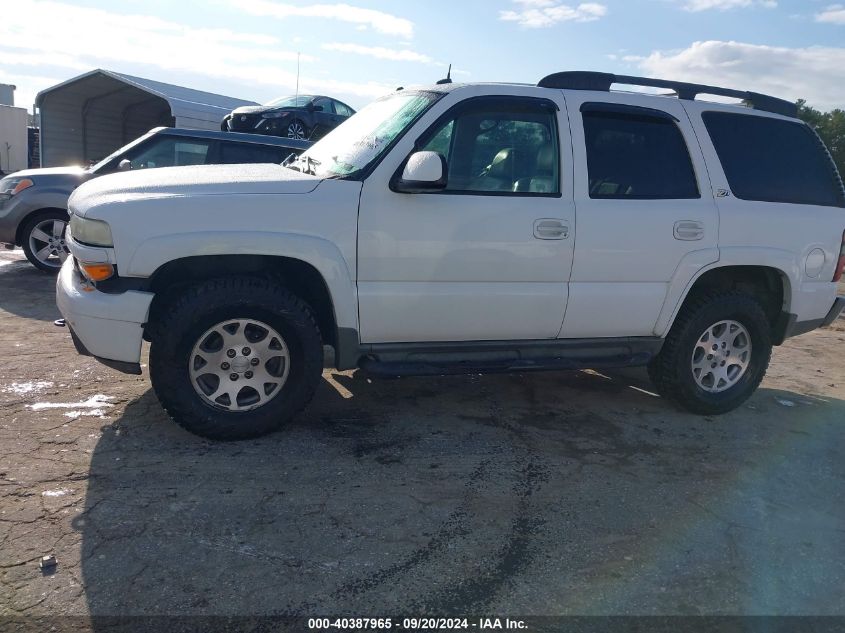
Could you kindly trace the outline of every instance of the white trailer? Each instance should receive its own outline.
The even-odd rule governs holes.
[[[0,172],[8,174],[28,167],[27,115],[27,109],[4,105],[0,105]]]

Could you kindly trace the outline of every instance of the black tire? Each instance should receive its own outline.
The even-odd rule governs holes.
[[[302,120],[298,119],[292,120],[285,129],[285,136],[288,138],[305,140],[309,140],[312,132],[308,128]],[[302,131],[302,136],[298,137],[291,134],[295,126],[299,126]]]
[[[61,267],[61,262],[56,258],[56,266],[40,261],[30,245],[30,236],[37,226],[45,221],[56,220],[64,221],[65,225],[68,221],[68,214],[61,210],[56,209],[33,214],[27,219],[22,228],[20,235],[21,246],[27,258],[31,264],[43,272],[54,274],[58,273]],[[62,240],[64,237],[64,232],[62,232]],[[62,248],[64,248],[63,241]]]
[[[309,403],[321,378],[323,362],[323,351],[320,332],[311,309],[307,304],[284,288],[268,280],[249,277],[228,277],[206,281],[182,290],[171,303],[165,304],[149,327],[151,344],[150,357],[150,373],[153,387],[162,405],[175,422],[192,433],[214,440],[238,440],[258,437],[276,431]],[[278,395],[260,407],[246,411],[231,411],[216,407],[199,396],[192,384],[188,368],[191,351],[204,332],[216,324],[231,319],[256,319],[272,327],[281,334],[290,351],[290,367],[287,379]]]
[[[722,414],[736,408],[752,395],[762,381],[769,363],[772,349],[770,324],[760,304],[753,297],[741,292],[720,292],[703,294],[688,299],[680,311],[659,353],[648,366],[648,372],[659,393],[693,413],[708,415]],[[721,320],[735,320],[747,329],[751,339],[751,351],[749,364],[745,372],[734,385],[718,393],[707,392],[698,385],[693,374],[691,363],[696,344],[704,331]]]

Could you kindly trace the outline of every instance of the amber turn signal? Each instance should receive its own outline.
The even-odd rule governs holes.
[[[85,276],[92,281],[96,282],[103,281],[113,276],[114,272],[114,268],[112,264],[102,263],[84,263],[80,262],[79,266]]]
[[[26,189],[33,186],[34,184],[32,180],[27,178],[24,178],[19,181],[11,192],[12,197],[13,196]]]

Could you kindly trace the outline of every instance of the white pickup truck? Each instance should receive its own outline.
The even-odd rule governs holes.
[[[764,377],[773,344],[834,321],[845,303],[836,290],[845,265],[845,196],[837,170],[814,130],[796,119],[794,104],[764,95],[668,81],[568,71],[548,76],[537,84],[445,84],[394,93],[372,103],[295,160],[284,164],[183,167],[106,176],[82,185],[70,199],[69,257],[58,278],[57,300],[79,350],[123,371],[139,373],[142,339],[150,341],[150,376],[161,403],[177,422],[197,434],[221,440],[253,437],[275,430],[309,402],[321,377],[324,344],[334,347],[336,367],[389,375],[647,365],[659,392],[696,413],[715,414],[731,410],[748,398]],[[669,88],[674,97],[613,90],[619,84]],[[736,106],[695,99],[706,94],[736,98]]]

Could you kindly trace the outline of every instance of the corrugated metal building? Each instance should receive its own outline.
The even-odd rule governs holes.
[[[172,126],[197,129],[220,130],[220,120],[233,109],[243,105],[256,105],[252,102],[105,70],[97,69],[66,81],[38,93],[34,102],[40,116],[41,140],[41,165],[46,167],[73,164],[84,164],[101,159],[125,144],[156,126]]]

